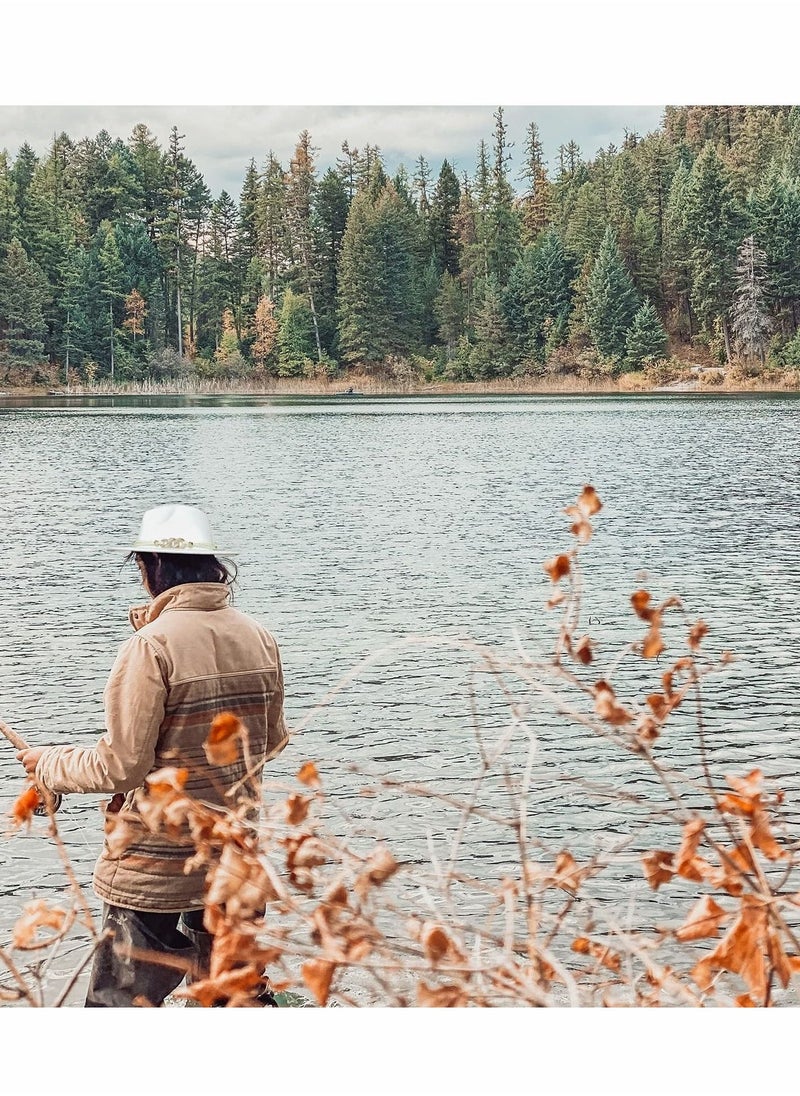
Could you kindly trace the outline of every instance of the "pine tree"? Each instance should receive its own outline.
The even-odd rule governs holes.
[[[472,325],[475,281],[482,266],[482,252],[477,236],[477,220],[478,216],[475,202],[469,182],[465,173],[461,190],[458,213],[455,218],[455,228],[457,233],[460,277],[465,309],[465,322],[468,327]]]
[[[756,243],[752,233],[742,243],[738,249],[735,278],[735,293],[731,311],[733,335],[740,353],[747,357],[758,357],[763,365],[767,341],[773,326],[767,312],[765,287],[767,278],[767,258],[765,252]]]
[[[678,165],[677,151],[662,132],[648,135],[639,146],[638,150],[641,167],[641,176],[645,208],[655,223],[656,239],[660,263],[663,257],[664,226],[671,183]]]
[[[317,360],[322,361],[322,349],[315,298],[318,275],[315,265],[315,255],[313,247],[312,207],[316,181],[313,155],[316,150],[312,147],[309,131],[303,130],[299,137],[287,176],[286,203],[289,242],[296,260],[294,265],[300,274],[300,280],[308,303],[313,325]]]
[[[658,292],[660,277],[660,260],[656,226],[652,217],[643,207],[636,212],[632,227],[629,264],[632,277],[637,290],[644,296],[655,296]]]
[[[692,305],[709,332],[716,321],[721,324],[726,344],[726,355],[730,359],[728,311],[733,294],[736,253],[746,230],[746,217],[736,197],[729,170],[724,165],[712,144],[708,142],[692,168],[687,186],[686,229],[692,247],[690,259]]]
[[[21,146],[11,169],[11,173],[18,215],[22,224],[25,224],[27,209],[27,194],[38,162],[38,158],[26,140]]]
[[[307,302],[288,288],[285,292],[280,313],[277,342],[278,350],[278,375],[283,376],[298,376],[302,374],[306,362],[315,358],[315,344],[312,318]]]
[[[485,279],[490,271],[491,224],[490,220],[492,203],[491,178],[488,155],[485,141],[481,140],[478,151],[476,171],[472,196],[474,232],[473,258],[471,264],[474,278]]]
[[[678,318],[677,333],[687,339],[693,335],[695,327],[691,303],[691,243],[687,218],[689,171],[682,163],[677,169],[671,182],[664,218],[663,250],[664,256],[664,288],[667,305],[673,309]]]
[[[552,186],[547,174],[539,131],[535,121],[527,126],[524,150],[525,157],[521,177],[528,185],[522,197],[522,220],[521,243],[525,245],[535,243],[541,233],[545,231],[551,220]]]
[[[461,286],[457,278],[446,270],[442,276],[441,285],[434,306],[434,312],[438,325],[438,333],[446,348],[448,359],[452,359],[457,344],[463,333],[465,314],[465,306]]]
[[[7,248],[4,259],[0,263],[0,365],[34,365],[43,361],[45,325],[44,310],[49,294],[49,286],[43,273],[36,263],[28,258],[19,240],[13,238]]]
[[[430,219],[430,229],[432,248],[440,272],[446,272],[455,277],[459,272],[459,247],[457,218],[460,204],[461,190],[457,176],[446,158],[442,164],[431,202]]]
[[[413,185],[413,192],[416,196],[416,211],[420,216],[423,239],[427,245],[428,223],[431,216],[431,168],[424,156],[420,155],[416,160]]]
[[[340,345],[348,361],[379,362],[391,355],[408,353],[419,343],[419,300],[417,282],[417,239],[414,215],[397,193],[392,183],[387,182],[375,200],[368,189],[357,194],[351,206],[343,242],[339,278]]]
[[[323,345],[329,353],[334,353],[337,345],[337,324],[336,307],[338,292],[338,270],[349,206],[345,185],[339,174],[329,168],[316,187],[312,216],[313,243],[318,280],[317,300],[318,304],[320,335]]]
[[[667,336],[652,302],[646,300],[636,312],[626,338],[626,347],[625,366],[633,370],[664,357],[667,345]]]
[[[500,106],[495,114],[494,153],[490,184],[491,200],[489,218],[488,269],[496,274],[500,285],[504,285],[517,258],[519,247],[519,220],[514,201],[514,192],[508,177],[509,165],[511,160],[510,149],[513,145],[508,141],[507,128],[503,116],[503,111]]]
[[[573,301],[572,283],[575,275],[575,262],[567,255],[558,233],[550,229],[540,236],[537,246],[527,248],[513,269],[503,295],[504,310],[508,327],[510,345],[517,361],[532,357],[540,362],[545,360],[546,352],[553,349],[563,341]]]
[[[563,235],[569,223],[578,193],[583,184],[589,181],[588,171],[582,160],[579,146],[573,140],[567,144],[560,146],[558,150],[559,168],[553,188],[553,206],[554,220]]]
[[[18,213],[15,198],[15,187],[9,154],[5,148],[0,153],[0,248],[6,248],[18,231]]]
[[[749,205],[757,237],[766,255],[767,275],[766,293],[775,310],[784,334],[793,335],[800,322],[800,248],[796,245],[800,235],[800,179],[780,167],[779,161],[773,161],[760,184],[751,194]]]
[[[239,245],[239,232],[241,221],[237,206],[227,191],[222,190],[218,198],[211,205],[209,225],[209,270],[216,289],[220,311],[230,310],[238,339],[242,338],[242,300],[244,277],[246,269]]]
[[[104,302],[106,343],[107,349],[105,359],[108,363],[110,377],[113,383],[116,373],[116,357],[117,351],[116,330],[121,324],[124,317],[124,271],[113,227],[109,221],[103,221],[98,229],[95,246],[97,250],[97,259],[99,278],[99,292]]]
[[[283,283],[288,261],[286,194],[286,174],[270,149],[262,178],[257,211],[257,230],[265,274],[265,291],[271,299],[276,300]]]
[[[477,377],[484,379],[505,375],[511,372],[511,361],[508,349],[508,328],[503,307],[502,291],[496,274],[492,273],[480,287],[480,304],[476,312],[474,326],[474,348],[470,357],[470,363]]]
[[[140,214],[144,219],[151,242],[155,241],[161,226],[166,222],[170,190],[168,162],[156,138],[145,124],[135,125],[128,143],[132,159],[132,165],[142,199]]]
[[[606,230],[602,244],[588,281],[585,308],[587,326],[595,347],[604,357],[620,360],[625,352],[627,334],[639,305],[635,287],[619,253],[616,234],[610,225]]]
[[[363,158],[357,148],[351,148],[346,140],[342,144],[341,148],[343,156],[336,159],[336,167],[346,189],[348,205],[352,202],[357,192],[366,184],[367,176]]]
[[[589,255],[593,260],[599,251],[605,231],[606,223],[598,190],[592,182],[585,182],[578,190],[569,219],[564,230],[564,240],[571,253],[580,263]]]

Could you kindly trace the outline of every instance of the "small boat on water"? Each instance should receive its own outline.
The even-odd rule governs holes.
[[[352,387],[349,388],[335,393],[333,394],[337,397],[359,397],[364,396],[364,393]]]

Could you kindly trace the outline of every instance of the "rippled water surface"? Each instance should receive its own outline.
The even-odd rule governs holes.
[[[291,744],[270,772],[288,779],[307,757],[317,760],[342,828],[372,826],[387,832],[409,860],[447,857],[454,816],[427,799],[359,795],[364,779],[345,769],[353,762],[379,777],[429,783],[446,794],[461,795],[479,766],[474,722],[489,743],[508,725],[508,709],[488,674],[446,637],[545,654],[553,641],[554,619],[542,608],[550,589],[540,563],[569,544],[563,508],[590,481],[605,503],[585,559],[587,630],[597,638],[601,670],[637,628],[627,599],[643,583],[658,597],[677,592],[710,625],[709,652],[734,651],[740,659],[732,670],[706,687],[709,748],[715,774],[762,768],[787,792],[787,820],[795,823],[800,799],[798,539],[800,484],[797,397],[680,398],[257,399],[0,402],[0,552],[4,587],[0,605],[0,715],[33,743],[92,743],[102,728],[101,692],[117,646],[128,636],[127,605],[143,600],[133,571],[120,565],[143,510],[171,499],[199,505],[210,511],[218,540],[235,555],[240,571],[236,603],[272,628],[283,651],[289,721],[296,724],[338,679],[368,655],[375,656]],[[658,798],[651,778],[642,766],[556,718],[538,701],[530,714],[539,739],[529,811],[531,830],[550,848],[596,849],[628,835],[636,809],[564,780],[565,774]],[[0,841],[0,937],[4,941],[24,899],[60,892],[64,877],[38,823],[31,832]],[[64,832],[81,881],[89,880],[102,829],[96,799],[73,797],[61,812]],[[468,826],[459,855],[471,872],[494,878],[516,857],[512,838],[477,820]],[[659,829],[653,820],[630,848],[630,860],[599,891],[603,900],[663,901],[640,888],[635,854]],[[658,746],[665,761],[697,771],[697,739],[687,720]],[[21,773],[10,748],[0,744],[3,812],[21,785]],[[497,775],[479,793],[484,806],[508,807],[505,780]],[[527,740],[518,730],[507,747],[508,766],[517,773],[526,762]],[[633,691],[649,692],[664,666],[631,670]],[[436,635],[440,644],[400,644],[405,637]]]

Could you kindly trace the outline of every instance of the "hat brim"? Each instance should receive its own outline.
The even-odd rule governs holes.
[[[173,555],[180,554],[199,556],[219,556],[232,557],[234,553],[223,548],[211,547],[203,545],[194,545],[190,547],[172,547],[161,543],[149,542],[138,542],[123,549],[126,553],[130,552],[139,553],[169,554]]]

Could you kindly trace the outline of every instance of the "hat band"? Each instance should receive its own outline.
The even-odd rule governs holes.
[[[168,551],[173,550],[185,551],[193,549],[196,549],[202,552],[212,552],[216,551],[215,546],[207,542],[194,542],[181,537],[168,537],[164,538],[154,539],[150,541],[147,549],[144,548],[144,543],[140,539],[134,547],[135,551],[140,545],[142,550],[147,550],[160,549]],[[148,547],[152,544],[152,548]]]

